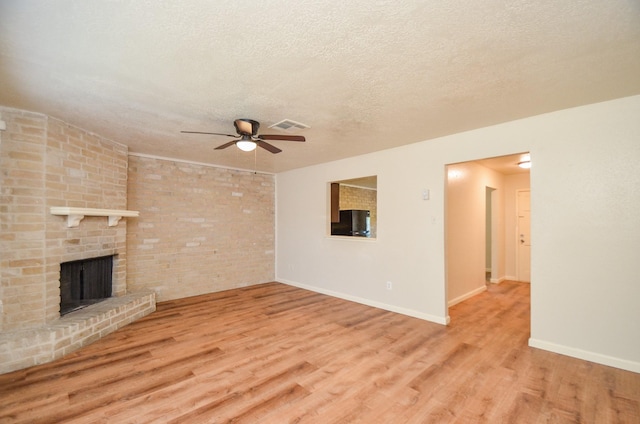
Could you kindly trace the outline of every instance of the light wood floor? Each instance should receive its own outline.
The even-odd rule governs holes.
[[[0,422],[41,423],[148,423],[403,423],[640,423],[640,375],[527,347],[529,328],[529,285],[507,281],[450,309],[452,324],[447,327],[275,283],[158,304],[158,311],[65,358],[52,363],[0,376]]]

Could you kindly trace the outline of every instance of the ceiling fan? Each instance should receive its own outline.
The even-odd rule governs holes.
[[[224,149],[235,144],[238,148],[244,151],[253,151],[257,145],[274,154],[282,152],[282,150],[266,142],[265,140],[278,140],[304,142],[306,137],[295,135],[257,134],[260,123],[254,120],[241,118],[234,121],[234,125],[238,135],[234,135],[222,133],[191,131],[181,131],[181,133],[218,135],[236,138],[240,138],[221,145],[214,149],[219,150]]]

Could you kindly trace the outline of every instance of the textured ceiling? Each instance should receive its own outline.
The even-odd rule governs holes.
[[[640,93],[640,2],[633,0],[476,0],[332,1],[328,0],[136,1],[72,0],[49,1],[1,0],[0,5],[0,104],[44,113],[128,145],[131,152],[258,170],[276,172],[383,149],[547,112]],[[259,148],[257,153],[244,153],[233,147],[218,152],[213,148],[230,140],[224,137],[179,134],[181,130],[233,133],[233,120],[242,116],[262,122],[262,133],[277,133],[266,127],[287,118],[312,126],[299,133],[307,137],[308,143],[272,142],[285,151],[275,156]]]

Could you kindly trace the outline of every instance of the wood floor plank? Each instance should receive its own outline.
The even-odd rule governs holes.
[[[444,326],[281,284],[271,283],[160,303],[156,312],[58,361],[0,376],[0,423],[218,423],[227,422],[250,423],[495,423],[499,422],[556,423],[640,423],[640,375],[527,347],[529,332],[529,285],[507,281],[449,309],[452,323]]]

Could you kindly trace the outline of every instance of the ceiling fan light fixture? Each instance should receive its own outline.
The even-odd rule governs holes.
[[[238,135],[227,134],[223,133],[195,131],[181,131],[181,133],[202,134],[214,135],[230,137],[236,139],[215,147],[215,150],[223,150],[235,144],[240,150],[247,152],[254,151],[258,146],[274,154],[282,152],[282,150],[268,142],[268,140],[288,141],[299,142],[306,142],[305,136],[295,135],[271,134],[257,134],[260,125],[259,122],[249,119],[242,118],[234,120],[234,125]],[[240,139],[237,139],[239,135]]]
[[[240,140],[236,142],[236,146],[241,150],[247,152],[248,152],[252,151],[256,149],[257,145],[254,141],[244,140]]]

